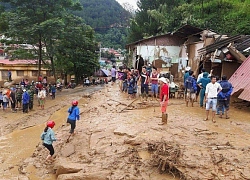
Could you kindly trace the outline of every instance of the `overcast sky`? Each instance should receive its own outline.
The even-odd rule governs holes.
[[[115,0],[117,1],[121,4],[126,3],[128,3],[131,4],[136,10],[137,6],[136,4],[137,0]]]

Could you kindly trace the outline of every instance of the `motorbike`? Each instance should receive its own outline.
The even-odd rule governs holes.
[[[59,84],[56,85],[56,89],[61,92],[62,90],[62,84],[57,83]]]

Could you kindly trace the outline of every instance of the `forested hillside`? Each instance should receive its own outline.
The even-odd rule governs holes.
[[[129,23],[129,20],[131,16],[129,12],[124,9],[116,0],[80,0],[81,6],[82,4],[84,10],[73,12],[78,16],[82,17],[86,23],[86,24],[90,25],[94,29],[96,33],[97,41],[101,42],[103,47],[108,47],[123,48],[126,43],[127,28]]]
[[[155,35],[173,31],[178,28],[186,24],[188,24],[202,28],[206,28],[211,29],[219,33],[223,33],[231,35],[240,34],[250,34],[250,13],[249,8],[250,0],[173,0],[141,0],[138,4],[139,9],[136,14],[135,18],[130,22],[130,28],[128,40],[130,42],[136,41],[143,38]]]

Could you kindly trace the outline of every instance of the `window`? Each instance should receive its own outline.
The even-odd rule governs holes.
[[[8,71],[1,71],[2,80],[4,80],[8,79]]]
[[[24,71],[22,70],[18,70],[16,71],[17,75],[18,76],[24,76]]]
[[[38,71],[37,70],[33,70],[32,72],[32,76],[37,77],[38,75]]]

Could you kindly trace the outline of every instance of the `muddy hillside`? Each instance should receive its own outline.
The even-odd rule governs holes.
[[[41,143],[38,144],[32,156],[24,160],[19,166],[18,170],[22,179],[44,179],[71,180],[83,179],[90,180],[126,180],[163,180],[176,179],[199,180],[209,179],[214,180],[230,180],[249,179],[250,175],[250,126],[249,122],[250,118],[249,109],[246,108],[238,109],[239,105],[235,102],[232,106],[231,115],[230,119],[217,119],[216,124],[211,121],[203,121],[205,113],[204,110],[199,108],[197,103],[194,107],[185,107],[184,100],[171,99],[168,109],[169,117],[168,124],[163,126],[157,125],[161,121],[160,116],[159,102],[155,101],[149,101],[143,104],[139,99],[133,100],[127,100],[127,95],[119,92],[117,86],[109,86],[91,95],[87,93],[80,101],[79,105],[81,112],[81,119],[77,122],[76,135],[69,138],[69,131],[70,127],[64,122],[56,131],[56,136],[62,140],[54,143],[56,154],[56,160],[52,163],[45,163],[45,159],[48,153]],[[66,109],[63,110],[60,114],[65,114]],[[59,107],[56,104],[53,108]],[[40,133],[36,138],[39,138]]]

